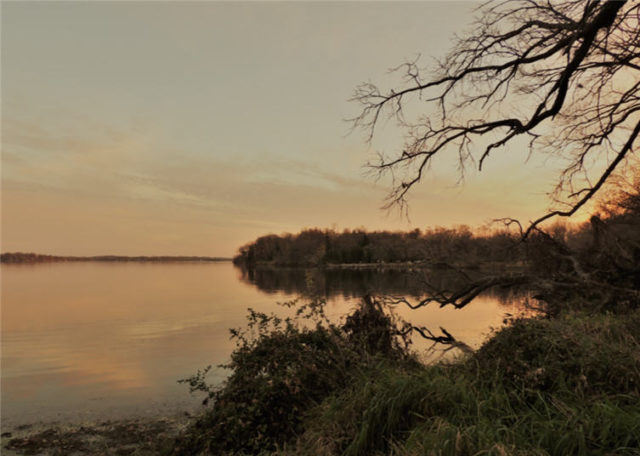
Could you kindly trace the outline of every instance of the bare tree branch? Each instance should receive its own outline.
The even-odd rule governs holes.
[[[476,163],[480,170],[494,150],[510,145],[516,137],[529,136],[529,154],[545,151],[569,159],[554,191],[555,198],[565,209],[553,210],[532,222],[522,233],[527,238],[540,223],[557,216],[571,216],[593,198],[636,146],[640,119],[640,2],[624,0],[551,0],[544,2],[528,0],[490,1],[481,8],[474,30],[464,38],[458,38],[449,56],[424,76],[416,60],[399,66],[394,71],[405,71],[404,85],[385,91],[370,83],[358,86],[352,99],[361,105],[361,113],[352,120],[354,126],[366,130],[368,141],[372,141],[382,118],[393,118],[409,135],[399,154],[383,157],[371,168],[379,174],[391,173],[394,180],[385,208],[397,205],[406,209],[406,198],[411,189],[425,177],[425,172],[436,156],[456,153],[462,170],[467,162]],[[428,103],[427,115],[408,117],[405,107],[417,101]],[[607,163],[600,171],[593,168],[596,159]],[[588,172],[598,172],[592,184]]]

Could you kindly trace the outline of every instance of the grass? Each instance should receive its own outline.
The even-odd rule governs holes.
[[[640,455],[640,310],[621,314],[569,312],[552,319],[533,319],[519,320],[497,333],[474,355],[445,364],[423,366],[408,356],[399,356],[399,345],[390,351],[352,346],[353,337],[341,336],[338,327],[330,345],[334,357],[340,352],[340,376],[332,378],[323,391],[300,405],[290,419],[297,424],[287,435],[270,436],[270,445],[217,448],[216,454],[356,455]],[[191,447],[184,454],[208,453],[212,447]],[[217,422],[215,405],[208,413],[209,418]],[[246,390],[248,401],[262,401]],[[249,440],[257,437],[250,432],[242,435]],[[207,430],[199,429],[200,436],[206,436]],[[279,339],[277,343],[286,345],[286,339]],[[298,386],[304,390],[307,379]]]
[[[522,320],[498,333],[472,357],[451,364],[405,369],[393,364],[379,365],[370,372],[363,372],[358,382],[325,402],[309,415],[305,433],[299,439],[293,453],[318,454],[324,451],[313,444],[324,446],[333,439],[329,454],[361,455],[378,454],[418,455],[537,454],[551,455],[640,454],[640,312],[626,316],[571,314],[552,320]]]

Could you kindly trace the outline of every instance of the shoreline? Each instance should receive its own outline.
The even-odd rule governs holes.
[[[500,270],[511,271],[520,271],[524,270],[526,265],[516,262],[486,262],[474,264],[462,264],[439,262],[432,262],[426,261],[404,262],[356,263],[336,263],[314,264],[302,264],[296,265],[278,264],[271,262],[258,262],[250,265],[241,263],[233,263],[236,267],[250,269],[283,270],[294,269],[342,270],[441,270],[457,270],[490,271]]]
[[[66,256],[44,255],[32,253],[4,253],[0,255],[0,264],[36,264],[49,263],[72,262],[128,262],[151,263],[193,263],[200,262],[204,263],[231,262],[232,258],[219,257],[197,256],[127,256],[111,255],[89,256]]]
[[[0,443],[1,453],[6,456],[36,454],[51,455],[74,454],[90,455],[123,454],[151,455],[164,453],[172,446],[175,439],[188,425],[194,417],[193,412],[183,411],[170,414],[142,417],[132,417],[116,419],[99,419],[78,423],[55,422],[23,424],[7,430],[3,425]]]
[[[111,408],[87,410],[70,409],[55,415],[46,413],[39,419],[33,416],[6,419],[3,415],[0,444],[0,455],[27,455],[31,454],[54,455],[76,454],[81,455],[127,454],[146,455],[164,454],[176,437],[203,411],[202,398],[196,395],[186,393],[188,400],[172,403],[156,401],[130,406],[115,406]]]
[[[202,396],[184,391],[184,397],[178,400],[172,400],[168,398],[149,398],[133,403],[115,403],[108,401],[101,404],[92,404],[90,400],[62,409],[53,408],[49,410],[45,408],[29,414],[2,409],[0,454],[15,455],[38,454],[49,455],[81,454],[86,455],[121,454],[162,454],[165,445],[172,443],[174,438],[203,410]]]

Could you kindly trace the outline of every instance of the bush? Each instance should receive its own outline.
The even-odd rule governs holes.
[[[640,312],[636,311],[621,317],[610,314],[589,316],[583,313],[568,313],[557,319],[525,319],[517,320],[488,341],[475,355],[470,364],[471,369],[497,373],[515,387],[534,391],[553,392],[567,388],[581,394],[632,394],[640,398]]]
[[[324,318],[321,303],[301,307],[298,312],[304,324],[254,312],[249,315],[249,331],[232,333],[239,343],[228,366],[234,371],[220,390],[213,390],[203,382],[202,372],[190,379],[192,388],[208,391],[213,404],[175,445],[175,454],[382,455],[471,455],[480,454],[511,455],[582,455],[603,454],[640,455],[640,309],[623,315],[567,311],[554,319],[520,319],[498,332],[474,354],[447,364],[423,366],[408,355],[406,345],[399,339],[394,321],[377,302],[367,297],[343,325],[333,325]]]
[[[360,308],[341,326],[330,323],[323,314],[324,301],[317,301],[298,308],[297,319],[282,319],[250,310],[247,331],[232,330],[232,336],[238,342],[227,367],[233,372],[220,389],[215,389],[203,382],[206,370],[184,381],[190,384],[192,391],[201,390],[207,393],[212,405],[176,443],[173,454],[255,454],[276,450],[301,432],[301,426],[307,412],[332,393],[346,387],[355,372],[382,356],[398,359],[406,357],[401,344],[394,342],[396,331],[392,320],[384,314],[381,307],[365,300]],[[379,338],[380,344],[374,343],[369,334]]]
[[[352,384],[326,400],[312,412],[304,425],[305,432],[286,454],[366,455],[372,454],[421,455],[467,455],[484,454],[507,455],[543,455],[640,454],[640,339],[640,311],[626,316],[577,314],[564,316],[556,320],[519,320],[496,334],[474,356],[449,364],[403,368],[383,362],[357,378]]]

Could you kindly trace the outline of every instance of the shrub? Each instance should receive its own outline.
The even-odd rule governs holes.
[[[176,443],[173,454],[256,454],[275,450],[301,432],[301,425],[307,412],[332,393],[346,387],[352,374],[380,356],[388,356],[395,359],[403,358],[402,345],[394,341],[396,331],[392,319],[385,316],[382,308],[367,301],[341,326],[329,322],[323,314],[324,302],[315,301],[299,308],[296,319],[282,319],[250,310],[247,331],[232,330],[232,336],[238,342],[227,367],[233,371],[220,390],[204,383],[205,370],[184,381],[194,390],[206,391],[212,405]],[[368,334],[372,334],[383,342],[377,345]]]
[[[249,316],[249,331],[233,333],[239,343],[229,365],[234,371],[221,389],[213,390],[203,382],[202,373],[193,377],[191,387],[208,391],[213,404],[175,445],[176,454],[377,455],[381,454],[410,455],[545,455],[640,454],[640,309],[623,315],[567,311],[554,319],[520,319],[498,332],[473,355],[450,363],[427,366],[415,362],[398,336],[394,321],[373,299],[366,298],[342,326],[329,323],[322,313],[322,305],[304,306],[297,311],[306,325],[253,312]]]

